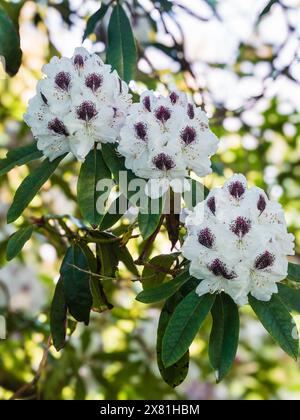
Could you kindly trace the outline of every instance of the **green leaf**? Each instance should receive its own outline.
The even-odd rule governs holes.
[[[128,200],[136,191],[128,191],[128,186],[131,181],[137,179],[136,175],[131,171],[126,169],[125,164],[125,159],[119,156],[117,150],[117,144],[105,143],[107,144],[102,144],[102,152],[104,160],[106,164],[112,173],[115,180],[118,184],[122,193]]]
[[[162,284],[167,276],[167,272],[162,270],[169,270],[178,256],[178,253],[171,254],[165,254],[159,255],[151,259],[144,269],[142,275],[142,279],[141,279],[144,290],[145,289],[156,287]]]
[[[117,254],[119,261],[123,262],[123,263],[128,270],[136,276],[139,277],[139,273],[137,268],[131,255],[127,247],[125,246],[120,247],[118,243],[115,246],[115,253]]]
[[[20,47],[20,38],[18,33],[12,21],[2,8],[0,8],[0,56],[5,57],[6,71],[10,76],[14,76],[18,71],[21,64],[22,54]]]
[[[76,376],[76,382],[75,389],[74,400],[79,401],[85,400],[87,393],[87,387],[85,382],[80,376]]]
[[[67,320],[67,307],[64,292],[64,287],[63,280],[64,279],[60,278],[56,286],[54,295],[51,306],[50,315],[50,325],[51,333],[53,344],[57,351],[60,351],[65,345],[66,336]]]
[[[193,179],[191,179],[191,184],[192,192],[191,190],[192,198],[192,208],[194,208],[197,204],[205,199],[209,193],[209,191],[207,187],[206,187],[201,183]]]
[[[63,279],[65,297],[70,314],[79,322],[84,322],[87,326],[89,323],[90,315],[90,311],[92,307],[93,301],[90,289],[90,275],[88,274],[90,271],[88,261],[86,256],[82,250],[78,245],[73,245],[68,248],[67,252],[62,264],[60,272]]]
[[[162,349],[162,360],[165,367],[169,367],[175,363],[187,352],[195,337],[210,311],[215,299],[214,295],[209,294],[199,297],[193,289],[179,304],[178,304],[168,324],[163,338]]]
[[[12,169],[17,166],[21,166],[30,162],[43,156],[42,152],[37,149],[37,144],[36,142],[26,146],[12,150],[8,152],[5,159],[0,159],[0,176],[4,175]]]
[[[105,244],[100,243],[102,244],[97,244],[97,254],[100,259],[101,263],[101,274],[106,277],[115,278],[116,276],[116,272],[118,268],[119,258],[116,252],[115,245],[116,244],[110,243]]]
[[[278,343],[285,352],[296,360],[297,360],[299,348],[299,340],[295,338],[294,330],[295,326],[295,323],[287,308],[277,295],[273,295],[271,300],[267,302],[260,301],[251,296],[249,298],[250,305],[265,328],[276,342]]]
[[[19,27],[19,22],[20,12],[26,0],[22,0],[17,3],[15,2],[8,2],[5,0],[0,0],[0,8],[2,8],[10,18],[14,24],[16,29],[20,28]]]
[[[140,231],[144,240],[148,239],[154,232],[158,226],[161,218],[161,214],[143,214],[140,212],[138,216],[138,222]]]
[[[94,13],[88,20],[87,24],[83,37],[83,41],[95,31],[97,25],[104,17],[109,8],[109,5],[102,4],[99,10]]]
[[[120,4],[117,4],[114,8],[111,16],[108,28],[108,39],[107,58],[107,62],[112,65],[113,69],[116,69],[120,78],[128,82],[134,79],[135,77],[137,61],[137,52],[136,45],[130,21],[126,13]]]
[[[216,374],[217,382],[222,381],[232,367],[237,352],[239,337],[239,314],[237,305],[234,302],[229,296],[225,294],[217,295],[212,311],[213,323],[209,345],[209,354],[210,362]]]
[[[173,365],[165,369],[162,359],[162,347],[163,337],[168,324],[174,311],[176,307],[183,297],[181,293],[177,293],[167,300],[163,308],[160,316],[159,321],[157,332],[157,343],[156,347],[157,355],[157,361],[160,372],[163,379],[168,385],[174,388],[182,383],[186,377],[188,372],[189,366],[189,350]]]
[[[166,195],[158,199],[152,199],[148,197],[144,197],[146,198],[145,202],[143,199],[140,205],[141,205],[138,217],[138,222],[140,231],[144,240],[148,239],[155,231],[157,227],[158,228],[165,205]]]
[[[47,159],[43,161],[41,165],[30,173],[21,184],[16,192],[13,202],[8,212],[7,219],[7,223],[12,223],[18,218],[33,199],[40,189],[54,172],[62,160],[66,156],[64,155],[51,162]]]
[[[108,309],[112,309],[112,305],[107,301],[102,284],[101,280],[98,276],[92,274],[98,274],[99,270],[98,267],[98,263],[96,258],[94,254],[91,250],[87,245],[81,245],[80,246],[86,257],[88,262],[89,269],[91,273],[90,278],[90,288],[93,300],[92,306],[92,310],[96,312],[102,313],[104,311]]]
[[[7,247],[7,260],[9,261],[16,257],[21,251],[23,248],[25,244],[31,237],[34,230],[33,226],[28,226],[18,230],[17,232],[12,235],[8,242]]]
[[[173,313],[177,306],[187,294],[196,288],[199,282],[197,279],[193,279],[185,284],[172,296],[166,301],[160,316],[157,334],[157,361],[160,372],[163,379],[168,385],[174,388],[182,383],[187,375],[189,366],[189,351],[186,352],[180,360],[179,360],[173,365],[167,368],[163,364],[161,356],[162,356],[162,342],[165,331],[168,324]]]
[[[93,226],[98,226],[104,216],[97,212],[97,201],[103,192],[101,191],[97,191],[97,185],[100,180],[105,179],[111,179],[111,174],[104,161],[101,151],[93,148],[89,153],[81,167],[77,187],[77,198],[79,207],[83,218],[89,222]]]
[[[174,294],[183,284],[192,279],[189,273],[188,268],[182,272],[175,278],[167,283],[163,283],[161,286],[157,287],[150,288],[143,291],[137,295],[136,300],[146,304],[158,302],[168,298]]]
[[[292,281],[300,283],[300,265],[295,264],[291,263],[289,263],[288,266],[288,279]]]
[[[294,311],[298,313],[300,313],[300,291],[299,289],[291,288],[287,286],[282,284],[278,284],[279,294],[280,299],[282,300],[285,305],[289,310],[290,311]]]
[[[120,195],[111,205],[110,209],[106,212],[101,221],[99,227],[99,229],[103,231],[109,229],[119,221],[124,214],[125,206],[127,210],[127,206],[128,200],[122,195]],[[120,209],[121,202],[123,206],[123,200],[124,202],[124,210]]]

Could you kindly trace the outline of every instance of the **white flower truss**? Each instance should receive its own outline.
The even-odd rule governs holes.
[[[111,70],[111,66],[107,65],[95,54],[90,54],[83,48],[77,48],[72,58],[64,58],[53,57],[50,62],[43,67],[43,72],[47,76],[38,83],[36,96],[30,101],[27,113],[24,117],[25,121],[31,128],[34,136],[37,140],[37,146],[51,161],[67,152],[72,152],[79,161],[84,161],[86,156],[96,143],[114,142],[118,140],[121,127],[124,123],[128,108],[131,103],[131,97],[128,93],[128,86],[120,80],[117,73]]]
[[[210,131],[206,114],[201,110],[188,101],[187,95],[177,92],[172,92],[168,97],[156,96],[151,91],[145,91],[141,97],[140,102],[131,105],[129,115],[124,126],[121,130],[120,143],[118,149],[119,153],[125,157],[126,168],[131,170],[139,177],[149,179],[145,192],[153,198],[157,198],[165,193],[170,185],[176,193],[189,189],[189,184],[185,178],[190,169],[200,176],[205,176],[211,172],[211,165],[210,156],[216,152],[218,143],[216,136]]]
[[[207,293],[224,292],[231,296],[236,303],[240,305],[247,304],[249,293],[256,298],[263,301],[269,301],[273,293],[278,293],[277,283],[286,278],[288,265],[287,255],[294,255],[294,236],[288,233],[283,211],[280,204],[269,200],[264,191],[257,187],[247,188],[247,181],[243,175],[234,175],[222,187],[211,190],[206,200],[198,205],[186,220],[188,235],[183,246],[183,255],[191,261],[190,275],[202,280],[195,292],[200,296]]]

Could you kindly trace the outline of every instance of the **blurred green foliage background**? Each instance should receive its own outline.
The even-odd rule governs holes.
[[[0,179],[0,310],[7,320],[7,340],[0,340],[0,399],[8,399],[15,394],[30,399],[253,399],[300,399],[300,368],[273,343],[256,320],[249,307],[243,309],[240,347],[234,369],[222,384],[216,385],[207,357],[207,347],[210,319],[191,348],[192,362],[187,380],[174,391],[162,382],[157,368],[155,346],[159,306],[148,307],[134,300],[140,286],[124,268],[120,269],[120,280],[107,282],[104,288],[115,308],[101,314],[94,314],[89,327],[82,327],[70,322],[68,344],[60,354],[48,346],[49,326],[49,306],[53,293],[65,244],[51,237],[35,235],[26,246],[18,260],[8,264],[5,260],[5,249],[8,238],[16,228],[6,225],[5,218],[15,190],[29,170],[25,167],[15,169]],[[132,92],[139,93],[147,87],[163,92],[175,87],[189,93],[210,114],[212,130],[220,137],[220,149],[214,160],[214,173],[203,180],[207,187],[219,185],[234,172],[244,173],[251,184],[256,184],[267,190],[271,197],[279,199],[285,208],[289,230],[296,235],[296,255],[294,261],[299,262],[300,244],[300,50],[300,4],[298,0],[254,0],[247,2],[232,0],[155,1],[145,0],[129,0],[123,2],[132,21],[140,56],[136,82],[131,84]],[[53,55],[71,54],[73,48],[79,45],[88,19],[100,6],[100,1],[29,1],[0,1],[0,5],[19,26],[23,53],[22,65],[17,75],[11,79],[0,72],[0,153],[3,158],[7,150],[29,143],[33,139],[22,119],[28,100],[32,97],[43,66]],[[45,186],[23,217],[39,217],[46,214],[68,214],[80,218],[75,199],[78,165],[67,162]],[[108,17],[104,17],[83,44],[89,49],[99,53],[105,58],[105,51]],[[152,251],[153,255],[171,251],[166,235],[163,231]],[[131,242],[131,252],[137,258],[141,244],[141,239]],[[115,231],[129,224],[124,217]]]

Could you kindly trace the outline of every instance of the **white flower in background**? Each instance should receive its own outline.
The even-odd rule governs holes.
[[[156,96],[151,92],[147,91],[141,97],[140,102],[131,106],[128,117],[120,135],[119,153],[125,157],[125,166],[141,178],[149,179],[146,191],[153,199],[163,195],[170,185],[176,193],[189,189],[189,184],[185,179],[189,170],[193,170],[198,176],[204,176],[211,172],[210,156],[216,152],[218,141],[215,135],[210,131],[206,114],[199,108],[190,103],[184,93],[172,92],[168,97]]]
[[[47,301],[46,291],[40,280],[38,279],[34,270],[16,262],[12,262],[0,270],[0,307],[4,307],[8,306],[11,311],[16,312],[25,312],[34,315],[41,311],[41,310]]]
[[[199,204],[195,209],[186,219],[186,225],[188,232],[182,251],[184,256],[191,261],[190,273],[198,279],[202,279],[196,291],[199,296],[207,293],[224,292],[230,295],[237,304],[242,305],[247,304],[249,292],[256,298],[263,301],[269,301],[273,293],[278,293],[277,283],[286,278],[288,265],[287,255],[294,255],[294,236],[288,233],[283,210],[279,203],[270,201],[263,190],[257,187],[247,188],[247,181],[243,175],[234,175],[220,188],[213,189],[204,202]]]
[[[44,66],[43,71],[46,77],[39,82],[37,88],[37,95],[30,101],[27,113],[24,117],[25,121],[31,128],[34,136],[37,140],[38,149],[42,151],[51,161],[67,152],[72,152],[79,161],[83,161],[96,142],[102,143],[114,142],[118,139],[120,130],[124,123],[128,107],[131,102],[131,97],[128,93],[128,86],[120,80],[117,73],[111,70],[111,66],[105,65],[99,57],[95,54],[90,55],[84,48],[77,48],[72,58],[61,58],[53,57],[50,62]]]

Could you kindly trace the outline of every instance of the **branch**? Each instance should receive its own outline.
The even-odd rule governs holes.
[[[51,347],[52,343],[51,337],[48,337],[46,348],[44,350],[42,359],[40,363],[37,371],[32,381],[28,384],[23,385],[21,388],[14,393],[10,399],[10,400],[14,400],[18,399],[23,396],[26,392],[30,391],[31,389],[35,387],[40,379],[43,369],[46,367],[48,358],[48,354]]]

